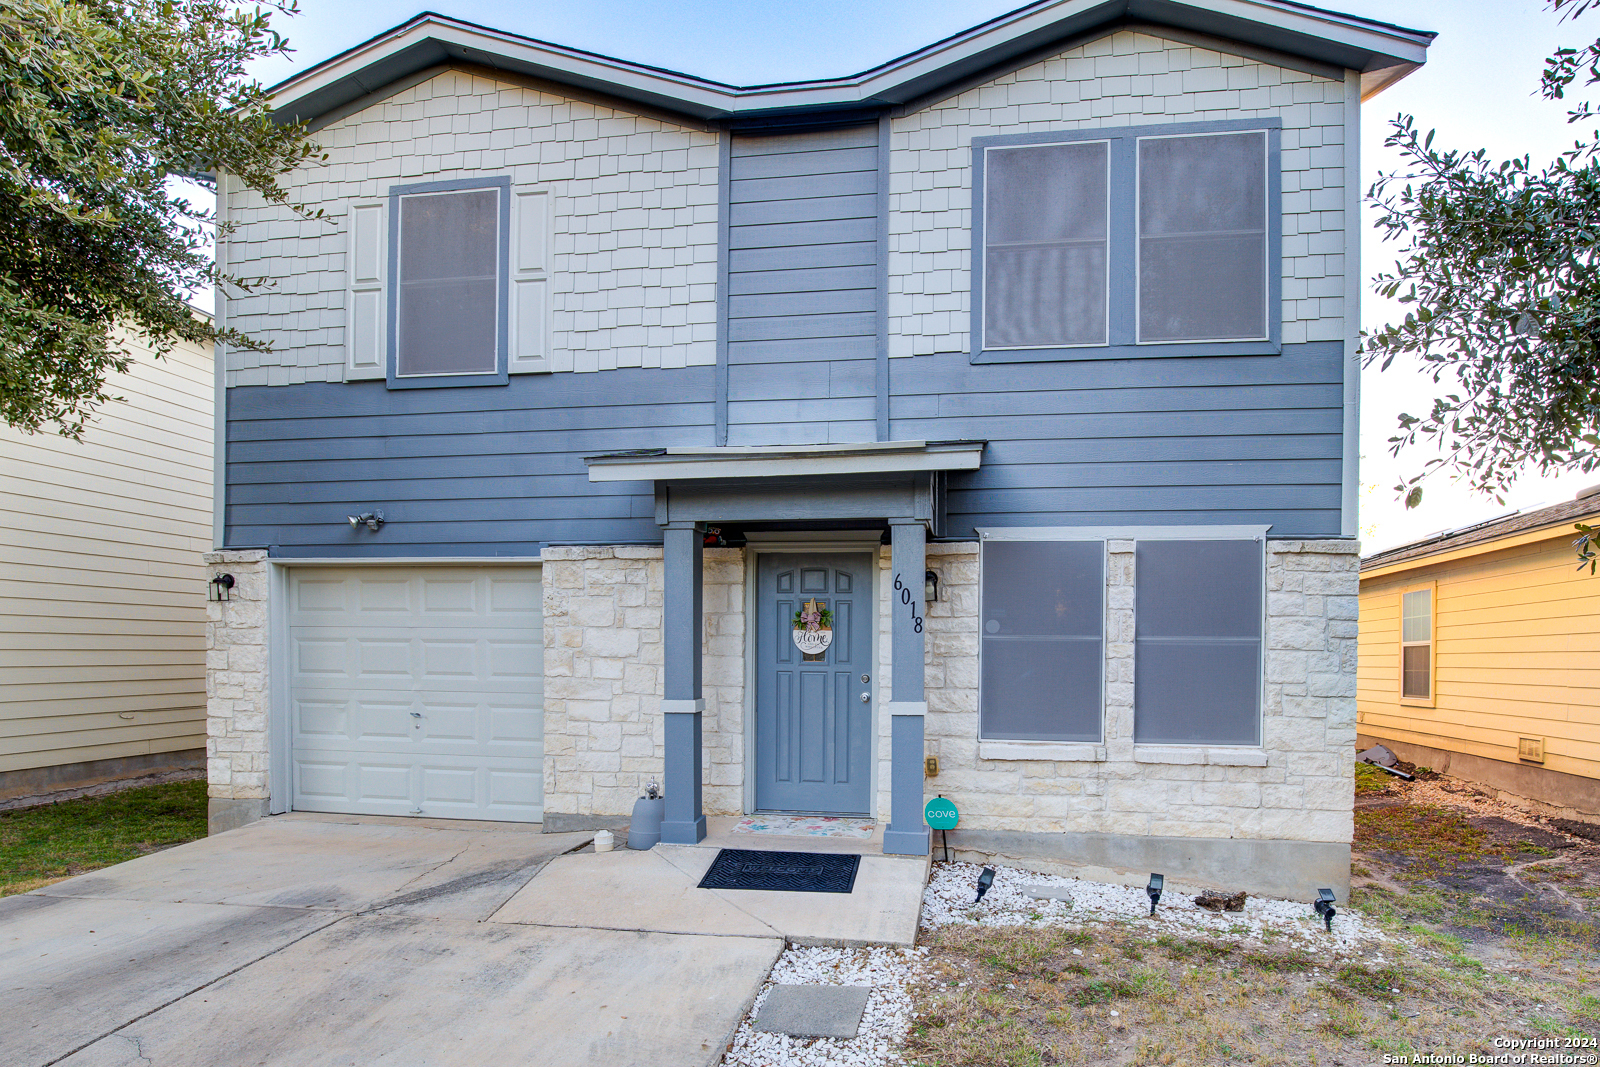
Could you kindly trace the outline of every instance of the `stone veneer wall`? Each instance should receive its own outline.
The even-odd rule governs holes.
[[[1352,835],[1358,545],[1348,540],[1267,542],[1266,688],[1261,766],[1229,765],[1253,754],[1133,744],[1134,541],[1109,542],[1104,760],[982,759],[978,741],[979,624],[977,543],[928,545],[928,564],[940,577],[940,601],[928,606],[927,753],[940,757],[940,775],[925,782],[926,793],[952,797],[961,812],[961,830],[1348,843]]]
[[[661,716],[663,564],[661,547],[549,547],[542,552],[545,625],[545,828],[588,828],[625,822],[649,778],[662,779],[664,751]],[[706,549],[704,574],[703,747],[703,808],[711,816],[742,813],[744,775],[744,555],[741,549]]]
[[[207,740],[206,744],[210,832],[217,833],[265,815],[269,795],[268,760],[269,567],[265,549],[213,551],[204,555],[208,578],[224,572],[235,578],[228,602],[207,602],[206,636]]]

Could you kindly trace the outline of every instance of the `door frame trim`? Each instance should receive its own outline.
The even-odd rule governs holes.
[[[745,620],[743,736],[744,763],[741,812],[746,815],[755,813],[756,725],[757,678],[758,558],[760,554],[805,552],[868,554],[871,560],[871,617],[872,631],[870,670],[875,698],[869,741],[869,774],[868,819],[878,821],[879,761],[879,735],[884,726],[879,671],[882,554],[881,531],[853,531],[774,533],[771,540],[748,540],[745,550],[744,614]]]

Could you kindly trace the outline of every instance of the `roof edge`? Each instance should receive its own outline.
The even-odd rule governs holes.
[[[1121,18],[1196,30],[1372,74],[1389,75],[1374,80],[1374,91],[1421,66],[1435,35],[1285,0],[1039,0],[851,76],[740,86],[524,36],[427,11],[270,87],[278,121],[310,121],[420,70],[454,60],[504,69],[689,115],[702,121],[730,120],[749,113],[801,113],[902,104],[987,67]]]

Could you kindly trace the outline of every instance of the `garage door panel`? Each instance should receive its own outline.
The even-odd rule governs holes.
[[[536,569],[417,568],[290,571],[291,685],[295,808],[341,812],[536,821],[542,817],[543,695],[542,591]]]

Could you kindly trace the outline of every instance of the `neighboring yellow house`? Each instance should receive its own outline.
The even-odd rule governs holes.
[[[1438,535],[1367,557],[1361,568],[1358,703],[1358,744],[1382,743],[1404,759],[1586,822],[1600,822],[1600,577],[1577,571],[1574,522],[1600,523],[1600,485],[1562,504]]]
[[[159,361],[142,349],[129,373],[111,376],[110,393],[127,401],[105,405],[80,443],[49,433],[28,435],[0,425],[0,805],[63,790],[176,770],[204,768],[206,572],[200,557],[211,548],[214,384],[212,352],[184,344]]]

